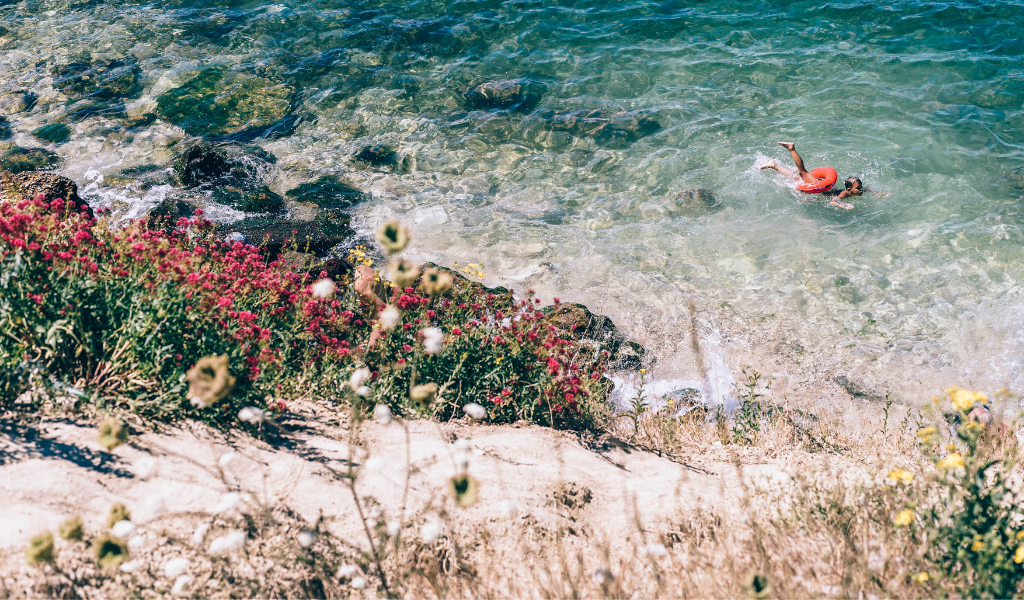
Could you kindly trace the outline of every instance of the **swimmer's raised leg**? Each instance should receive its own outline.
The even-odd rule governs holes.
[[[798,170],[798,176],[803,182],[813,183],[818,180],[808,172],[805,168],[802,158],[795,149],[795,143],[791,142],[778,142],[778,145],[782,146],[790,151],[793,160]]]
[[[789,168],[779,165],[774,159],[771,162],[759,168],[763,169],[773,169],[784,176],[797,181],[802,181],[801,177],[796,172]]]

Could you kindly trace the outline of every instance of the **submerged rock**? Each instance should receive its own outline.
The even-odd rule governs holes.
[[[139,79],[141,71],[140,66],[119,61],[111,61],[98,63],[78,62],[55,66],[50,70],[54,76],[53,87],[69,93],[104,99],[119,98],[139,98],[143,89]]]
[[[12,174],[4,174],[0,180],[0,201],[19,201],[23,199],[34,199],[42,194],[45,200],[49,202],[59,198],[71,203],[78,210],[86,209],[91,219],[92,212],[88,205],[77,193],[77,184],[72,180],[54,173],[37,171],[28,171]]]
[[[12,132],[11,131],[9,123],[4,117],[0,116],[0,140],[6,139],[10,137]]]
[[[662,126],[656,115],[635,111],[610,112],[598,109],[578,109],[569,111],[555,112],[543,115],[553,130],[569,132],[573,135],[591,137],[599,144],[610,147],[623,147],[660,130]]]
[[[703,189],[687,189],[680,193],[667,208],[667,211],[670,216],[693,215],[703,214],[717,210],[723,207],[722,203],[718,201],[711,190]]]
[[[382,144],[370,146],[364,147],[360,152],[355,155],[355,158],[374,166],[393,166],[398,163],[397,154],[393,149],[386,145]]]
[[[70,138],[71,130],[67,125],[56,123],[40,127],[32,131],[32,135],[43,140],[54,143],[61,143],[65,142]]]
[[[49,169],[58,163],[57,154],[41,148],[34,148],[30,149],[19,147],[15,147],[4,153],[0,158],[0,169],[16,173]]]
[[[591,347],[596,353],[603,351],[609,352],[609,367],[613,370],[633,370],[641,367],[646,355],[645,349],[638,343],[628,340],[617,330],[615,325],[609,317],[593,314],[585,305],[574,303],[563,303],[546,307],[541,310],[545,313],[544,322],[554,326],[561,337],[581,342]]]
[[[149,220],[151,225],[163,224],[169,226],[173,226],[181,218],[189,218],[193,216],[195,211],[195,207],[182,199],[167,197],[148,213]]]
[[[351,227],[351,217],[347,214],[335,209],[323,209],[317,213],[314,219],[315,223],[320,227],[322,231],[329,235],[335,236],[350,237],[356,233]]]
[[[157,98],[157,114],[166,120],[181,127],[191,135],[215,137],[223,137],[246,133],[261,135],[268,133],[289,116],[295,92],[290,86],[260,77],[248,77],[230,72],[220,67],[212,67],[203,70],[192,80],[179,87],[166,92]]]
[[[223,238],[235,232],[240,233],[253,245],[264,248],[271,257],[276,257],[288,246],[294,245],[296,250],[307,253],[320,254],[344,242],[349,234],[335,232],[315,221],[276,220],[269,218],[249,218],[232,224],[222,229],[218,229],[217,236]]]
[[[482,110],[495,109],[501,109],[527,112],[534,109],[540,102],[547,88],[544,84],[527,79],[515,79],[480,83],[463,94],[469,108]]]
[[[30,109],[35,103],[37,98],[35,94],[29,91],[21,90],[9,92],[0,96],[0,116],[9,116]]]
[[[322,259],[313,254],[294,251],[284,251],[278,259],[282,261],[294,272],[309,274],[314,280],[324,275],[336,280],[352,272],[353,268],[351,264],[339,257],[331,257]]]
[[[286,192],[287,197],[297,202],[312,203],[325,208],[346,209],[366,199],[365,193],[354,187],[349,183],[331,175],[325,175],[312,182],[304,183]]]
[[[214,187],[213,198],[218,202],[245,212],[256,213],[278,212],[284,209],[284,198],[270,190],[267,185],[255,187],[251,186],[247,187],[223,186]]]
[[[218,145],[201,142],[189,147],[174,160],[173,169],[179,183],[187,187],[193,187],[207,185],[231,185],[248,188],[257,188],[263,185],[267,170],[277,160],[273,155],[258,147],[245,147]]]

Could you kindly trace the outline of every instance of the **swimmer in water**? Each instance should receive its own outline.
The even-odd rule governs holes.
[[[797,173],[787,167],[782,166],[773,160],[768,164],[760,169],[773,169],[781,174],[798,182],[814,183],[818,180],[806,170],[802,159],[795,148],[795,143],[789,142],[778,142],[778,145],[785,147],[790,152],[797,169]],[[845,190],[838,192],[830,190],[822,194],[830,198],[830,204],[835,207],[853,211],[854,206],[842,199],[852,196],[861,196],[865,190],[861,181],[858,177],[852,176],[845,179]]]

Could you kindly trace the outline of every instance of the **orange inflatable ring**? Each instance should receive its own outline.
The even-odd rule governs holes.
[[[810,171],[809,174],[818,180],[814,182],[805,182],[798,185],[796,189],[806,193],[821,193],[827,191],[833,187],[838,178],[837,171],[831,167],[820,167]]]

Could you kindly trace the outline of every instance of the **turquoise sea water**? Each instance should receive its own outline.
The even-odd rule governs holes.
[[[845,373],[894,389],[935,390],[951,383],[1024,389],[1024,38],[1023,2],[675,2],[607,1],[307,2],[84,2],[27,0],[0,2],[0,104],[15,144],[48,147],[61,157],[60,170],[77,179],[91,201],[136,214],[175,189],[99,186],[99,180],[136,164],[169,164],[176,143],[192,134],[221,135],[183,119],[150,118],[161,98],[214,68],[217,94],[251,90],[226,110],[283,119],[246,139],[277,156],[270,187],[281,192],[326,173],[342,174],[374,196],[354,212],[363,232],[394,215],[415,226],[417,256],[445,264],[485,263],[486,281],[578,300],[609,314],[656,352],[663,377],[692,376],[685,301],[697,298],[705,340],[733,369],[747,361],[806,385]],[[795,140],[809,167],[830,165],[878,192],[855,199],[856,211],[839,211],[790,189],[781,177],[757,168],[771,158],[790,163],[778,140]],[[542,92],[536,102],[516,110],[473,108],[462,95],[476,83],[527,78]],[[130,89],[98,94],[61,83],[71,67],[132,70]],[[351,159],[361,148],[380,142],[395,148],[406,169],[378,169]],[[695,209],[677,201],[685,189],[710,189],[719,204]],[[30,133],[51,122],[70,126],[70,140],[52,144]],[[225,221],[243,216],[212,205],[213,213]],[[21,111],[15,97],[26,89],[35,96]]]

